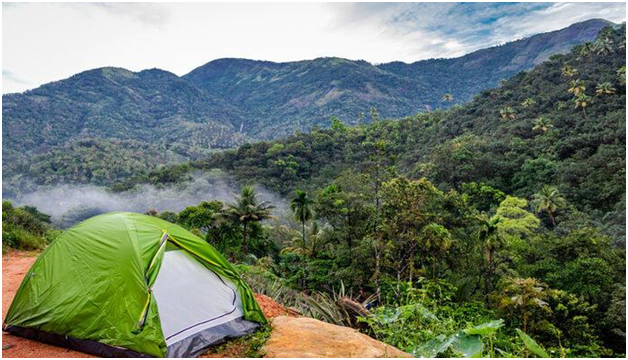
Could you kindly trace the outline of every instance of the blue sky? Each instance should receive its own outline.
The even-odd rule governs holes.
[[[237,57],[276,61],[292,61],[327,56],[361,59],[376,63],[399,61],[412,62],[428,58],[460,56],[478,49],[565,27],[573,23],[593,18],[602,18],[616,22],[625,22],[626,3],[275,3],[271,4],[211,3],[207,4],[141,3],[2,3],[3,93],[22,91],[89,69],[104,66],[117,66],[136,71],[156,67],[182,75],[211,60],[224,57]]]

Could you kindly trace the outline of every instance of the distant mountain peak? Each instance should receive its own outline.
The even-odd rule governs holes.
[[[181,157],[196,158],[219,149],[237,146],[249,139],[270,139],[310,130],[313,126],[329,127],[331,116],[337,116],[346,124],[362,124],[369,120],[369,109],[376,108],[382,118],[398,118],[433,109],[442,109],[463,102],[519,72],[531,68],[553,54],[565,52],[575,45],[593,40],[600,29],[612,23],[603,20],[593,19],[564,29],[477,51],[459,58],[426,60],[410,64],[399,62],[375,65],[363,60],[356,61],[338,57],[320,57],[312,60],[277,62],[235,58],[215,59],[181,77],[170,72],[155,68],[136,72],[118,67],[92,69],[24,93],[3,95],[3,159],[8,163],[22,161],[27,165],[32,156],[49,152],[85,138],[96,139],[147,142],[155,152],[170,151]],[[443,101],[443,94],[453,94],[453,101]]]
[[[592,19],[563,29],[476,51],[458,58],[425,60],[410,64],[399,62],[374,65],[362,60],[357,61],[336,57],[321,57],[310,60],[286,62],[276,62],[229,58],[214,60],[193,70],[182,78],[244,111],[246,132],[256,137],[269,138],[287,135],[296,130],[308,130],[312,125],[327,126],[332,115],[337,116],[350,124],[358,121],[358,114],[367,112],[372,107],[378,108],[382,116],[397,117],[412,114],[432,108],[442,108],[470,100],[472,96],[523,70],[527,70],[547,59],[553,54],[568,52],[574,45],[593,40],[600,29],[612,23],[599,19]],[[454,101],[442,102],[445,92],[453,95]]]

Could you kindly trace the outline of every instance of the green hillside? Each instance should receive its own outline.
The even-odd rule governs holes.
[[[608,27],[604,36],[593,45],[576,46],[568,55],[558,55],[530,71],[520,73],[497,88],[483,92],[468,104],[444,111],[436,111],[396,120],[377,120],[377,113],[373,124],[348,128],[338,119],[330,130],[316,129],[308,134],[302,133],[277,141],[246,144],[233,151],[227,151],[193,164],[198,168],[220,168],[230,172],[243,181],[257,182],[282,194],[289,194],[296,188],[314,190],[325,186],[342,172],[360,172],[372,165],[374,158],[385,157],[398,172],[416,178],[424,176],[441,188],[461,190],[473,183],[486,184],[509,194],[529,198],[544,185],[557,186],[572,206],[589,215],[591,220],[604,223],[608,231],[618,238],[623,237],[625,198],[625,48],[624,27],[616,31]],[[584,89],[577,98],[574,94],[574,83]]]
[[[316,127],[328,128],[330,116],[338,116],[347,124],[362,124],[370,121],[369,110],[374,107],[386,118],[397,118],[465,102],[482,90],[496,86],[500,80],[537,64],[553,53],[563,52],[572,46],[592,39],[606,21],[590,20],[561,30],[478,51],[460,58],[421,61],[411,64],[395,63],[376,65],[363,61],[329,58],[286,63],[278,63],[238,59],[224,59],[213,61],[180,78],[171,73],[156,69],[134,72],[118,68],[103,68],[82,72],[68,79],[47,84],[25,93],[3,95],[3,175],[5,191],[13,192],[26,181],[42,184],[58,183],[69,180],[101,184],[126,178],[130,175],[126,170],[103,176],[100,162],[77,165],[55,157],[104,159],[119,154],[125,160],[124,150],[113,145],[107,147],[110,154],[103,154],[105,147],[75,145],[84,140],[101,142],[132,141],[141,143],[146,149],[140,168],[157,166],[181,159],[193,160],[204,157],[217,150],[237,147],[248,140],[279,138]],[[130,159],[122,168],[139,165],[136,160]],[[88,148],[100,154],[89,154]],[[50,173],[37,172],[48,168]],[[453,96],[444,100],[445,93]]]
[[[305,131],[315,125],[327,127],[329,115],[343,116],[354,124],[368,119],[361,119],[359,114],[368,112],[369,106],[380,106],[395,114],[411,114],[422,109],[413,104],[410,92],[429,93],[429,85],[411,79],[386,72],[365,61],[353,61],[337,58],[321,58],[313,60],[285,63],[276,63],[237,59],[222,59],[213,61],[193,71],[184,78],[211,93],[215,93],[241,109],[245,109],[247,114],[243,128],[245,133],[261,139],[274,138],[292,134],[295,130]]]
[[[243,132],[259,139],[270,139],[289,135],[296,131],[308,131],[312,126],[327,127],[329,116],[339,116],[345,123],[353,125],[369,121],[368,112],[371,107],[376,107],[383,117],[394,118],[406,116],[431,109],[446,108],[456,103],[467,102],[480,91],[497,86],[502,79],[506,79],[523,70],[529,69],[547,59],[550,55],[569,51],[573,46],[594,39],[599,30],[610,23],[603,20],[589,20],[558,31],[543,34],[474,52],[459,58],[426,60],[408,64],[398,62],[376,65],[363,61],[353,61],[336,58],[320,58],[316,60],[281,63],[240,59],[221,59],[210,62],[185,75],[185,79],[210,93],[221,97],[245,112]],[[451,95],[452,100],[444,100],[445,93]]]
[[[102,68],[84,72],[62,81],[54,82],[21,94],[3,95],[3,161],[5,165],[20,160],[27,160],[36,155],[45,153],[58,146],[64,146],[70,141],[90,138],[140,141],[148,145],[164,146],[180,155],[190,158],[210,153],[212,149],[229,148],[242,144],[246,138],[229,126],[229,120],[239,117],[239,111],[201,91],[171,73],[155,69],[137,73],[117,68]]]
[[[62,146],[53,148],[48,152],[34,156],[28,161],[17,161],[5,166],[4,172],[3,197],[8,198],[16,198],[23,193],[32,191],[43,185],[70,184],[87,184],[105,186],[134,177],[148,174],[159,165],[172,165],[187,161],[189,158],[178,153],[171,147],[164,144],[147,144],[141,141],[130,140],[98,139],[85,138],[78,140],[73,140]]]
[[[570,51],[572,47],[594,39],[601,28],[612,24],[606,21],[594,19],[579,23],[558,31],[541,34],[488,49],[483,49],[458,58],[421,61],[410,64],[395,62],[378,66],[383,70],[406,77],[410,77],[432,85],[431,91],[438,95],[448,93],[453,96],[453,103],[469,101],[475,95],[486,89],[497,86],[501,80],[509,78],[520,71],[527,70],[545,61],[553,54],[566,53]],[[432,107],[439,106],[438,102],[442,98],[435,97],[431,102]]]

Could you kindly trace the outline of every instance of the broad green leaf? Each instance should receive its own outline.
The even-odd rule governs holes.
[[[540,345],[529,336],[519,329],[516,329],[516,330],[520,337],[523,341],[527,349],[529,350],[536,355],[540,357],[547,358],[551,357],[550,356]]]
[[[448,337],[442,334],[410,352],[416,357],[435,357],[439,354],[443,353],[450,348],[455,352],[460,354],[464,357],[476,357],[481,355],[484,347],[480,336],[476,335],[468,335],[463,331],[459,331],[459,332]]]
[[[451,337],[455,337],[455,340],[452,344],[452,349],[457,352],[461,353],[465,357],[473,357],[477,356],[481,354],[483,350],[483,344],[480,336],[474,335],[468,335],[463,331],[461,331]]]
[[[469,329],[463,331],[468,335],[477,335],[484,336],[495,333],[498,329],[504,326],[504,321],[501,319],[495,320],[481,324]]]
[[[442,334],[419,347],[415,348],[412,352],[412,355],[416,357],[428,357],[432,358],[437,356],[437,355],[446,351],[456,339],[453,335],[448,337]]]

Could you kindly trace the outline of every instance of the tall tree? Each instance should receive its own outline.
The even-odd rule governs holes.
[[[570,87],[567,91],[577,97],[578,96],[586,90],[586,88],[585,84],[583,80],[578,79],[576,80],[572,80],[570,83]]]
[[[547,118],[540,116],[534,121],[534,125],[532,129],[534,131],[545,132],[553,128],[553,126],[549,120]]]
[[[440,276],[441,269],[439,268],[439,264],[442,261],[444,252],[450,248],[452,244],[451,234],[443,225],[432,223],[424,227],[422,234],[422,244],[424,248],[432,253],[432,278],[435,279]]]
[[[367,140],[361,144],[363,148],[367,150],[369,154],[367,158],[368,160],[364,167],[366,171],[364,175],[365,179],[371,184],[374,203],[373,230],[373,234],[375,257],[375,272],[373,276],[376,288],[378,299],[380,299],[380,283],[382,258],[384,251],[385,244],[380,229],[381,189],[383,182],[391,177],[391,166],[394,158],[390,153],[390,144],[386,141],[382,140],[378,140],[369,133]]]
[[[404,177],[399,177],[383,184],[382,222],[383,236],[391,244],[387,255],[396,273],[397,281],[400,282],[404,273],[407,273],[407,282],[412,282],[414,276],[415,256],[419,251],[422,244],[423,230],[425,226],[438,220],[439,207],[442,201],[443,193],[434,186],[425,178],[418,180],[410,180]],[[397,295],[401,294],[397,286]]]
[[[252,223],[256,223],[273,217],[271,211],[275,207],[266,201],[258,201],[257,194],[253,187],[247,186],[242,189],[241,194],[237,197],[235,202],[228,204],[224,212],[224,216],[235,223],[242,225],[243,231],[243,241],[242,252],[246,254],[248,247],[248,226]]]
[[[612,53],[615,51],[613,41],[607,36],[598,39],[594,44],[594,48],[593,48],[596,54],[601,55],[607,55]]]
[[[495,266],[495,254],[497,250],[503,246],[505,242],[504,237],[501,236],[499,229],[499,225],[502,221],[501,216],[495,216],[489,219],[482,218],[482,226],[480,232],[480,238],[483,244],[486,260],[486,271],[485,290],[486,302],[489,306],[489,296],[493,289]]]
[[[529,309],[533,307],[545,308],[549,305],[543,300],[547,295],[545,288],[546,285],[533,278],[529,278],[523,279],[519,278],[515,278],[510,280],[509,284],[504,289],[504,294],[506,295],[501,302],[501,307],[513,307],[521,310],[522,314],[523,332],[527,333]]]
[[[610,82],[605,82],[598,84],[596,87],[596,95],[600,96],[605,95],[610,95],[615,94],[616,90],[612,85]]]
[[[559,191],[555,187],[544,185],[538,193],[534,194],[532,203],[537,213],[543,212],[547,212],[553,226],[556,226],[555,217],[555,213],[566,205],[566,201],[561,195]]]
[[[306,222],[310,220],[313,216],[312,206],[315,202],[308,196],[309,195],[305,192],[298,189],[295,192],[295,196],[292,200],[291,198],[290,207],[295,215],[295,220],[301,222],[302,226],[302,235],[303,247],[307,246],[306,245],[305,232],[305,226]]]
[[[573,100],[576,108],[582,108],[584,117],[586,121],[588,119],[586,111],[587,106],[589,105],[591,101],[591,97],[583,93],[581,93]]]

